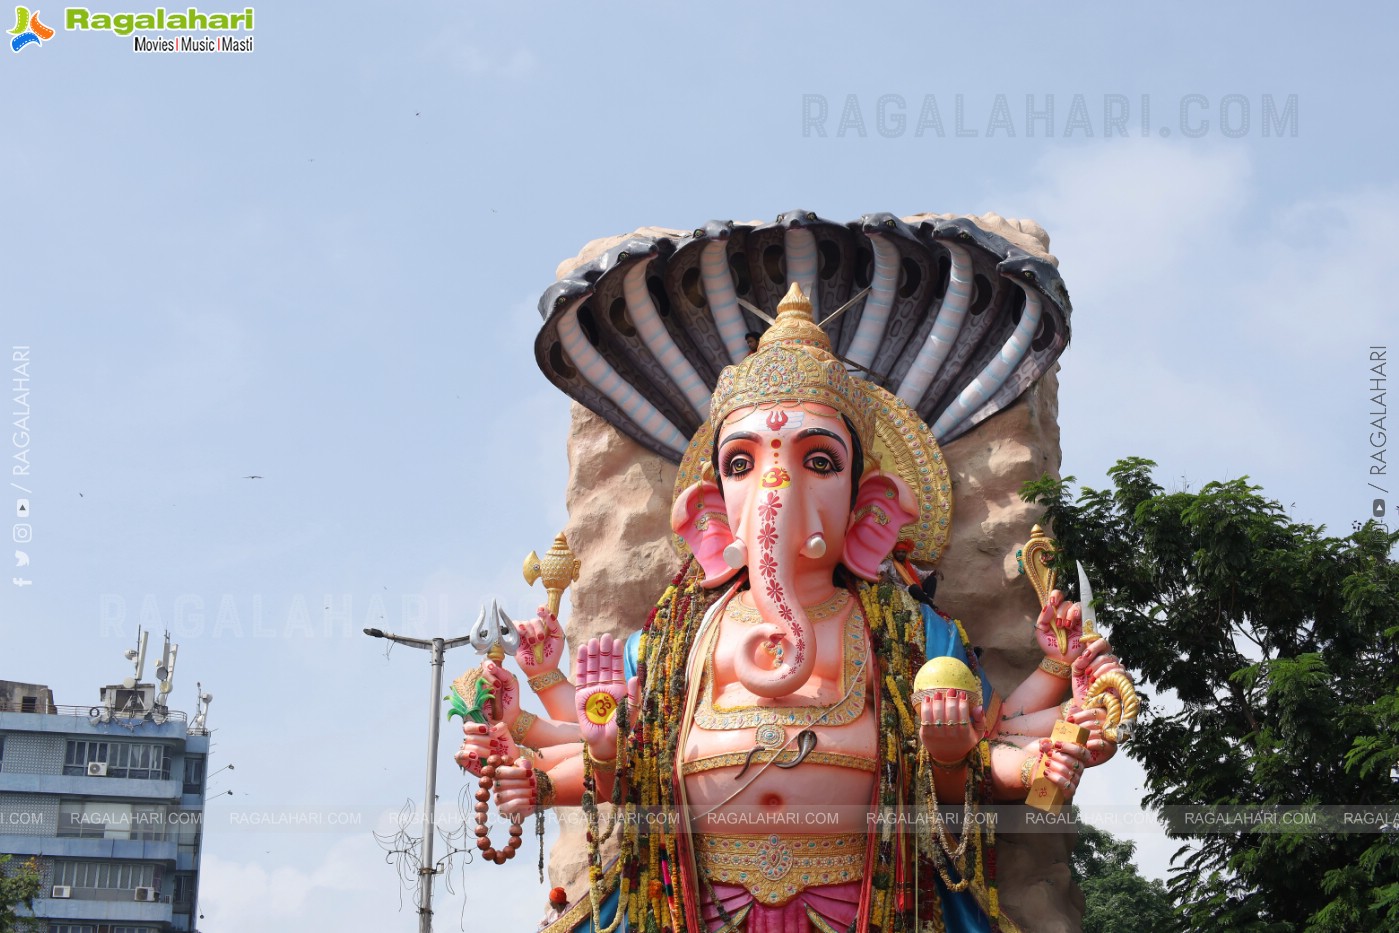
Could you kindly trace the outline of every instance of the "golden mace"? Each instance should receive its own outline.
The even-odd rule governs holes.
[[[581,561],[572,553],[564,533],[560,532],[555,538],[551,547],[541,559],[536,551],[531,551],[523,561],[523,577],[530,586],[541,579],[547,594],[547,606],[557,619],[563,593],[571,583],[579,580]],[[541,644],[535,646],[536,655],[543,648]]]

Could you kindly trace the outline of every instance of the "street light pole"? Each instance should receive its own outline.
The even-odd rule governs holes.
[[[442,679],[445,651],[468,642],[468,636],[446,639],[438,637],[429,640],[412,638],[384,632],[376,628],[365,628],[364,633],[372,637],[382,638],[411,647],[430,651],[432,672],[429,712],[429,744],[427,756],[425,801],[423,815],[419,878],[419,933],[432,933],[432,901],[433,879],[436,873],[433,858],[433,835],[435,827],[435,799]]]

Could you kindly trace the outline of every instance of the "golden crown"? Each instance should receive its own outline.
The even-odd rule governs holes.
[[[863,381],[850,375],[841,361],[831,352],[831,340],[813,319],[811,303],[795,282],[779,304],[776,321],[760,338],[759,349],[740,363],[723,368],[711,400],[710,421],[716,435],[725,418],[738,409],[784,402],[815,402],[831,406],[849,419],[866,451],[872,451],[876,410],[876,400],[864,390]]]

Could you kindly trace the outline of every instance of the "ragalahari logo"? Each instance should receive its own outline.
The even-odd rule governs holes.
[[[39,10],[31,12],[26,8],[21,6],[16,8],[16,25],[9,33],[14,37],[11,42],[12,51],[18,53],[28,45],[41,45],[43,41],[51,39],[55,34],[54,30],[44,25],[39,19]]]

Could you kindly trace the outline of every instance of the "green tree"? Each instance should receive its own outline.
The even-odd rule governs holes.
[[[1197,492],[1166,492],[1151,479],[1152,461],[1128,458],[1109,471],[1114,489],[1082,491],[1071,500],[1072,477],[1028,483],[1023,495],[1044,505],[1061,549],[1061,568],[1081,559],[1090,572],[1103,623],[1110,624],[1113,647],[1141,682],[1144,708],[1138,731],[1126,749],[1148,772],[1146,804],[1158,810],[1191,805],[1399,805],[1399,663],[1399,567],[1390,558],[1399,537],[1372,521],[1341,538],[1290,519],[1282,507],[1244,479],[1208,483]],[[1177,826],[1171,833],[1187,843],[1176,853],[1168,888],[1187,929],[1262,933],[1399,930],[1399,840],[1394,833],[1293,831],[1201,833]],[[1174,693],[1173,712],[1152,708],[1148,691]],[[1061,587],[1074,591],[1076,574],[1060,572]]]
[[[1162,881],[1141,877],[1132,861],[1136,843],[1118,839],[1103,830],[1080,822],[1079,836],[1071,858],[1071,874],[1083,892],[1085,905],[1082,927],[1084,933],[1172,933],[1178,926],[1172,910],[1171,898]]]
[[[0,933],[9,933],[34,929],[33,920],[17,915],[20,908],[32,912],[33,900],[41,890],[42,880],[36,861],[32,858],[11,867],[12,855],[0,855]]]

